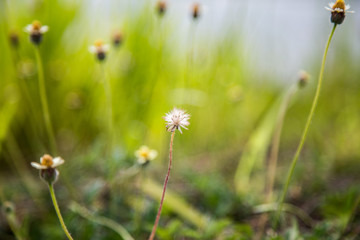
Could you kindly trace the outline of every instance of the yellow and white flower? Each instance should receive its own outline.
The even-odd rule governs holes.
[[[331,22],[336,24],[340,24],[344,21],[346,12],[351,13],[353,13],[353,11],[347,11],[350,9],[350,5],[346,5],[344,0],[338,0],[334,3],[329,3],[329,7],[324,7],[328,10],[331,11]]]
[[[101,61],[105,59],[106,57],[107,52],[109,51],[110,47],[108,44],[104,44],[102,40],[98,40],[96,41],[95,41],[94,45],[90,46],[89,49],[90,52],[96,55],[97,59]]]
[[[25,32],[29,33],[31,42],[32,42],[36,45],[38,45],[41,43],[44,32],[45,34],[49,29],[49,27],[45,25],[43,26],[40,21],[35,20],[32,24],[27,25],[24,30]]]
[[[40,170],[40,178],[49,184],[52,184],[57,181],[57,180],[59,173],[57,169],[55,168],[61,165],[65,162],[61,157],[57,157],[53,158],[53,157],[47,154],[44,154],[40,159],[40,163],[35,162],[31,162],[31,166],[39,170]]]
[[[42,170],[50,168],[55,168],[61,165],[65,162],[61,157],[57,157],[53,158],[53,157],[47,154],[44,154],[40,159],[40,163],[35,162],[31,162],[31,166],[37,169]]]
[[[147,146],[143,145],[136,151],[135,150],[135,155],[137,159],[137,162],[141,165],[149,162],[153,160],[157,157],[158,153],[156,150],[151,149]]]

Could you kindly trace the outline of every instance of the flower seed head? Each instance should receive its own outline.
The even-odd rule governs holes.
[[[30,40],[33,44],[38,45],[40,44],[42,40],[43,34],[49,30],[48,26],[42,26],[40,22],[36,20],[31,24],[27,25],[24,30],[25,32],[29,33],[30,39]]]
[[[350,6],[345,4],[345,1],[343,0],[338,0],[334,3],[330,3],[329,6],[330,7],[324,7],[328,10],[331,11],[331,17],[330,19],[332,23],[337,24],[342,24],[345,18],[345,13],[347,12],[352,13],[352,11],[348,11],[350,8]]]
[[[159,16],[163,16],[165,14],[167,7],[167,3],[165,1],[161,1],[161,0],[157,2],[157,4],[156,8],[159,15]]]
[[[136,152],[135,150],[135,155],[137,158],[137,160],[138,164],[143,165],[149,164],[148,163],[156,158],[158,154],[156,150],[151,149],[148,147],[144,145],[143,144]]]
[[[187,129],[187,127],[189,124],[190,114],[186,113],[187,112],[181,109],[175,108],[173,110],[168,113],[166,113],[165,117],[163,117],[166,122],[167,125],[166,126],[167,131],[172,132],[173,132],[178,129],[180,132],[181,133],[182,133],[181,128]]]
[[[53,183],[57,180],[59,173],[56,169],[56,168],[64,163],[64,160],[60,157],[53,158],[53,157],[47,154],[44,154],[40,159],[40,164],[36,162],[31,162],[31,166],[35,168],[40,170],[40,175],[41,179],[48,183],[52,184]]]
[[[95,54],[96,58],[100,61],[101,61],[105,60],[107,52],[109,51],[109,46],[108,44],[104,44],[102,40],[99,40],[95,41],[94,45],[93,45],[89,47],[89,51],[94,54]]]
[[[198,19],[200,15],[200,5],[198,3],[194,3],[196,4],[193,4],[192,9],[192,16],[194,20]]]
[[[301,88],[305,87],[307,84],[310,78],[310,75],[305,71],[303,70],[299,72],[298,82],[298,86]]]

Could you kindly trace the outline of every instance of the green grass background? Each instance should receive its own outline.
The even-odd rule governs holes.
[[[136,239],[146,239],[150,232],[158,206],[161,187],[167,166],[169,137],[162,116],[176,106],[186,109],[191,115],[189,130],[175,136],[174,159],[172,174],[158,233],[159,239],[251,239],[255,236],[259,215],[254,213],[257,206],[264,203],[263,191],[267,167],[266,162],[279,102],[289,87],[289,82],[297,82],[297,72],[289,81],[270,74],[259,74],[262,68],[248,62],[242,38],[228,29],[215,41],[208,41],[201,35],[197,35],[196,23],[191,27],[192,35],[183,48],[171,40],[177,35],[177,24],[156,16],[153,3],[138,4],[136,13],[128,16],[121,22],[112,21],[109,26],[124,33],[124,43],[118,48],[112,46],[103,66],[112,88],[114,146],[109,148],[106,96],[103,87],[104,78],[100,65],[87,49],[95,39],[87,38],[88,25],[77,24],[80,4],[65,4],[59,1],[0,1],[0,192],[2,207],[6,206],[5,201],[11,201],[15,209],[10,214],[3,210],[0,220],[0,239],[15,239],[9,227],[14,219],[16,228],[25,239],[65,239],[54,212],[46,186],[38,177],[37,170],[31,168],[30,161],[37,161],[44,153],[55,154],[50,151],[41,108],[34,50],[22,28],[36,19],[50,27],[40,47],[43,62],[49,107],[59,153],[65,160],[65,164],[59,168],[60,178],[55,187],[62,212],[69,229],[75,239],[121,239],[114,229],[102,226],[80,216],[72,204],[74,200],[97,216],[103,216],[120,224]],[[337,239],[341,236],[354,240],[359,232],[359,210],[355,208],[359,198],[360,163],[359,80],[359,57],[354,54],[344,35],[336,33],[325,71],[324,87],[311,129],[293,179],[287,201],[303,210],[315,221],[310,227],[293,215],[287,215],[277,233],[268,232],[266,239]],[[297,145],[314,95],[321,55],[313,59],[308,59],[312,77],[307,87],[296,94],[291,103],[284,123],[275,188],[275,197],[284,183],[284,178]],[[136,161],[134,153],[143,144],[159,151],[159,157],[133,177],[125,173]],[[9,34],[13,30],[19,35],[19,47],[13,48],[9,41]],[[98,37],[111,45],[111,35]],[[323,36],[317,47],[322,50],[327,36]],[[340,31],[348,27],[345,20]],[[242,173],[236,177],[237,170]]]

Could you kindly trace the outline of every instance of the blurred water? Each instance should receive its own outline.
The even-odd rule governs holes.
[[[198,22],[197,30],[198,34],[197,40],[201,42],[200,46],[206,46],[205,42],[212,42],[223,38],[224,34],[230,32],[235,35],[240,35],[245,45],[244,52],[240,53],[252,67],[259,67],[257,74],[275,74],[279,80],[293,80],[299,69],[312,69],[314,63],[319,64],[321,59],[324,46],[332,26],[329,20],[330,14],[324,7],[329,3],[325,0],[316,1],[310,0],[295,1],[283,0],[249,0],[245,1],[237,0],[198,0],[202,7],[201,17]],[[146,3],[151,7],[155,6],[156,1],[139,0],[135,1],[126,0],[118,1],[89,0],[83,2],[83,11],[78,23],[87,25],[89,32],[89,36],[83,36],[93,39],[108,35],[114,28],[119,26],[127,17],[136,15]],[[174,0],[168,1],[168,10],[163,20],[170,22],[177,30],[177,35],[172,37],[178,41],[177,46],[182,48],[186,45],[191,22],[190,11],[193,0]],[[360,25],[360,17],[358,13],[352,14],[348,13],[345,21],[336,31],[333,45],[348,44],[353,48],[354,60],[359,59]],[[357,13],[360,6],[359,1],[346,1]]]

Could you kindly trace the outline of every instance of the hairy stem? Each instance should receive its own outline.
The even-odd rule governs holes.
[[[163,190],[159,208],[156,218],[149,240],[153,240],[155,236],[156,231],[159,221],[163,204],[164,199],[167,185],[169,179],[172,162],[173,141],[174,139],[175,131],[173,131],[171,137],[170,144],[169,157],[169,161],[168,170],[165,178]]]

